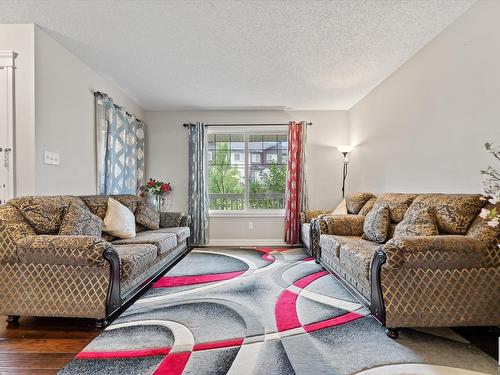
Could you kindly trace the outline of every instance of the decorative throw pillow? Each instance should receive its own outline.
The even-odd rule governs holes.
[[[71,202],[65,210],[61,225],[59,231],[59,235],[97,236],[100,237],[102,234],[102,220],[97,216],[93,214],[86,208]]]
[[[159,229],[160,223],[160,215],[157,211],[153,209],[144,202],[140,201],[137,206],[135,217],[136,222],[141,225],[153,230]]]
[[[135,218],[133,213],[125,206],[113,198],[108,198],[108,203],[106,215],[104,219],[103,232],[106,232],[116,237],[124,239],[135,237],[136,233],[135,228]]]
[[[388,235],[390,220],[390,214],[389,207],[386,205],[376,204],[370,212],[366,216],[364,221],[362,238],[374,242],[383,243],[386,239]]]
[[[343,199],[335,209],[332,213],[335,214],[348,214],[347,208],[347,204],[345,199]]]
[[[395,237],[400,236],[431,236],[439,234],[437,226],[435,211],[432,207],[427,206],[417,205],[414,208],[412,204],[405,214],[404,218],[396,227],[394,235]]]

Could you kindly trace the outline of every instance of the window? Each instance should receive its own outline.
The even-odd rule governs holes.
[[[235,211],[280,210],[284,209],[284,198],[286,178],[286,167],[288,147],[287,132],[279,132],[267,133],[263,132],[256,132],[222,133],[215,132],[208,134],[208,152],[213,154],[213,158],[208,160],[208,174],[209,208],[216,211]]]
[[[208,151],[207,158],[208,156],[208,160],[210,163],[213,159],[213,151]]]

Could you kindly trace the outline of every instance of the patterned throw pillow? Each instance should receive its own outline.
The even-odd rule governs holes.
[[[432,207],[417,205],[414,207],[410,207],[406,213],[403,220],[396,227],[394,235],[395,237],[402,236],[433,236],[439,234],[437,226],[435,211]]]
[[[135,219],[137,223],[150,229],[154,230],[159,229],[160,223],[160,214],[142,201],[138,203],[135,215]]]
[[[362,238],[374,242],[383,243],[386,239],[388,235],[390,220],[390,213],[388,205],[376,204],[370,212],[366,216],[364,221],[363,232]]]
[[[102,233],[102,220],[97,216],[93,214],[87,209],[75,203],[70,203],[66,209],[63,218],[59,231],[59,235],[77,235],[96,236],[100,237]]]

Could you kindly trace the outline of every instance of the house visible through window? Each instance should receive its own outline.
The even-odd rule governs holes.
[[[268,133],[262,132],[230,133],[226,132],[222,133],[213,132],[208,135],[208,183],[210,210],[238,211],[251,210],[279,210],[284,208],[284,197],[286,177],[286,168],[288,149],[287,132]]]

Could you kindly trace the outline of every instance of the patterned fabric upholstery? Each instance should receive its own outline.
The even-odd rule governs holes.
[[[190,226],[190,217],[179,212],[160,212],[160,228],[177,227],[186,227]]]
[[[401,222],[403,219],[406,211],[417,196],[417,194],[399,193],[384,193],[377,198],[376,203],[389,206],[389,208],[391,221],[397,223]]]
[[[159,229],[160,225],[160,214],[156,211],[150,207],[144,202],[138,202],[137,208],[135,214],[136,222],[145,227],[154,230]]]
[[[188,227],[171,227],[169,228],[160,228],[155,231],[155,232],[162,233],[172,233],[176,234],[177,238],[177,242],[179,243],[183,241],[188,239],[190,236],[190,228]]]
[[[362,238],[366,240],[382,243],[385,241],[388,235],[390,220],[390,214],[389,207],[384,204],[377,203],[371,211],[367,215],[364,221]]]
[[[439,234],[437,226],[434,208],[426,205],[420,201],[414,201],[405,214],[403,220],[395,228],[394,236],[434,236]]]
[[[336,215],[326,216],[322,219],[327,223],[328,229],[328,234],[340,235],[351,236],[359,236],[363,234],[363,226],[365,218],[360,215],[352,215],[348,214],[346,215]]]
[[[420,202],[426,205],[434,208],[439,233],[448,234],[466,234],[468,229],[486,202],[481,199],[481,195],[465,194],[426,194],[418,197],[415,201]]]
[[[102,233],[102,220],[97,216],[91,213],[88,209],[74,203],[70,203],[64,212],[63,220],[59,229],[59,235],[90,236],[94,236],[101,237]]]
[[[26,196],[10,200],[8,203],[17,208],[21,213],[25,219],[35,230],[37,234],[54,234],[58,233],[64,212],[65,206],[65,202],[61,196],[45,197]]]
[[[500,226],[493,227],[488,224],[488,220],[484,219],[479,216],[477,216],[472,223],[468,230],[466,235],[477,239],[485,244],[489,248],[493,249],[497,248],[500,241]],[[500,202],[495,205],[489,204],[484,208],[492,210],[490,209],[496,208],[497,212],[500,212]]]
[[[177,234],[182,238],[189,234],[189,228],[169,228],[169,233],[154,233],[147,231],[139,233],[142,239],[149,237],[149,242],[145,240],[143,244],[113,245],[98,236],[82,236],[82,223],[71,223],[73,217],[78,221],[79,214],[93,212],[97,217],[92,218],[97,222],[106,215],[108,196],[87,196],[82,198],[71,196],[27,197],[17,198],[0,207],[0,315],[52,316],[59,317],[76,317],[100,319],[107,317],[107,299],[110,286],[111,270],[110,264],[103,255],[112,256],[114,252],[120,260],[121,279],[119,290],[123,303],[132,296],[131,291],[187,250],[187,240],[177,242]],[[132,211],[136,211],[139,198],[134,196],[113,196]],[[174,214],[179,225],[190,226],[190,216]],[[56,235],[60,231],[65,234],[72,225],[77,229],[78,235]],[[164,252],[159,254],[158,247]],[[116,252],[121,252],[121,257]]]
[[[305,215],[305,219],[304,222],[310,223],[310,221],[314,219],[319,217],[319,216],[332,213],[332,210],[307,210],[302,213]]]
[[[119,245],[126,244],[152,244],[156,246],[158,251],[158,255],[160,255],[168,252],[177,246],[177,236],[173,233],[165,233],[154,231],[146,231],[138,233],[134,238],[116,240],[111,243]]]
[[[154,245],[148,244],[131,244],[127,245],[115,245],[113,246],[119,257],[120,263],[121,279],[130,279],[134,277],[145,269],[152,265],[157,257],[157,249]]]
[[[376,197],[373,197],[366,202],[361,209],[358,214],[364,216],[365,216],[370,212],[374,205],[376,201]]]
[[[307,251],[310,255],[313,255],[311,249],[311,224],[309,223],[302,223],[301,226],[301,239],[302,243]]]
[[[28,236],[17,241],[17,253],[19,261],[25,263],[49,264],[72,265],[87,265],[92,264],[103,265],[105,261],[102,255],[105,249],[111,246],[109,243],[98,237],[92,236],[73,236],[51,235],[39,235],[35,236]]]
[[[384,245],[384,250],[388,257],[387,264],[392,267],[419,268],[446,269],[491,266],[496,266],[500,265],[500,252],[492,249],[488,249],[480,240],[470,237],[458,235],[440,235],[438,236],[420,236],[396,237]]]
[[[345,198],[347,207],[348,214],[358,214],[363,207],[368,201],[374,197],[374,195],[370,193],[366,192],[356,192],[348,194]]]

